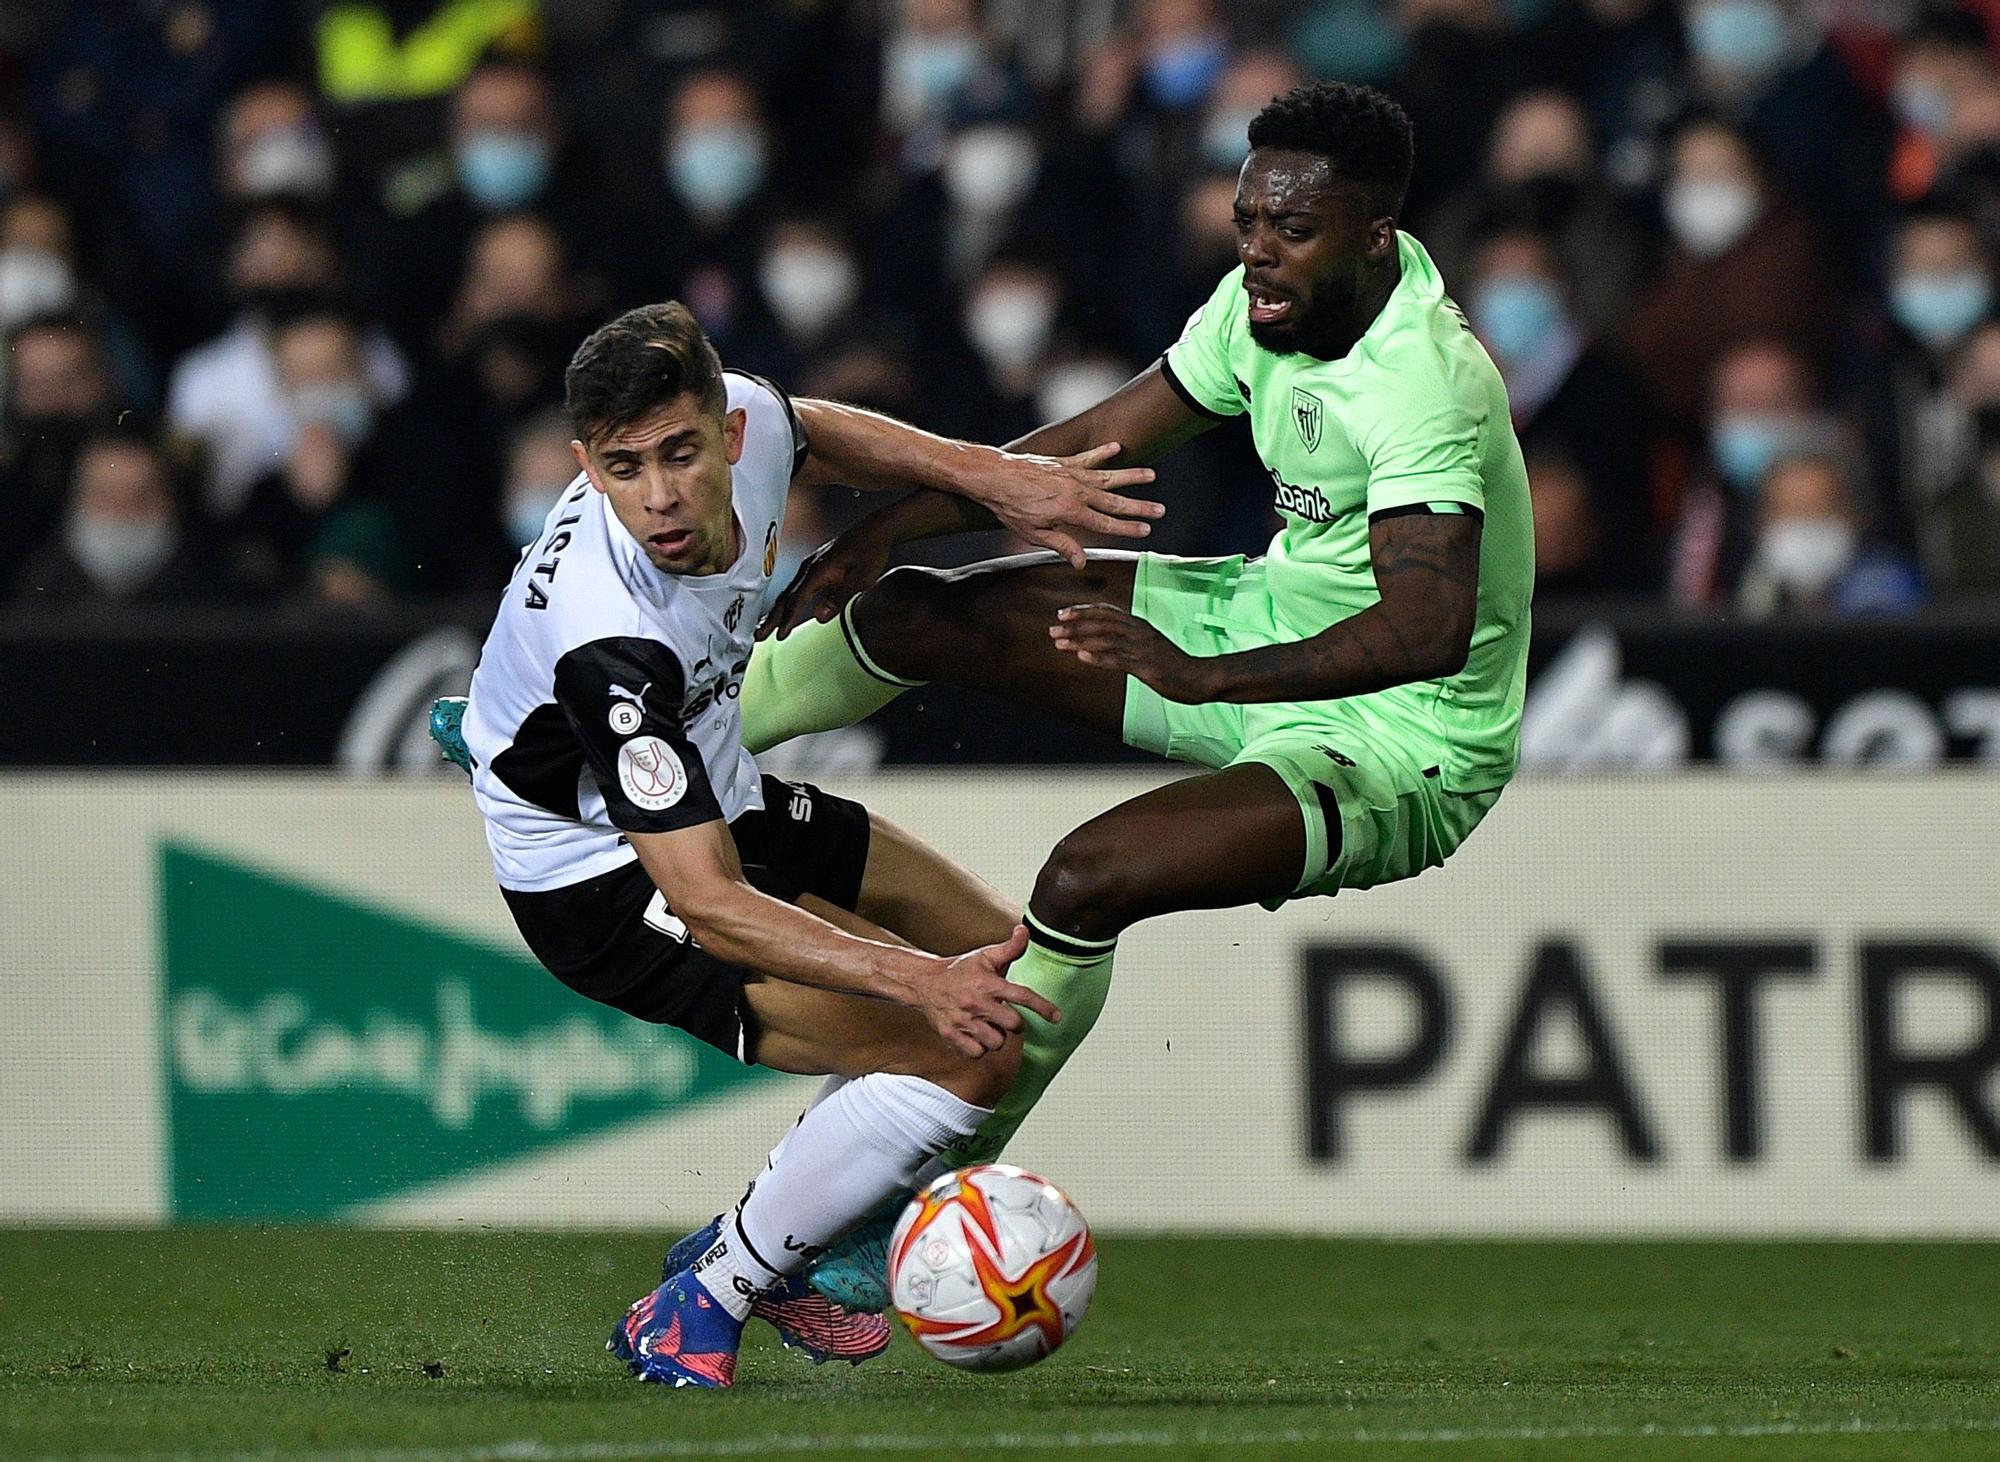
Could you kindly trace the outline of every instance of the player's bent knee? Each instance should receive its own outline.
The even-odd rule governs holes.
[[[945,605],[952,591],[944,572],[920,566],[907,565],[893,568],[854,600],[851,613],[855,631],[869,654],[891,673],[919,679],[933,679],[930,668],[939,654],[944,652],[949,620]]]
[[[1058,843],[1039,872],[1030,905],[1035,916],[1056,933],[1091,939],[1109,939],[1142,916],[1139,886],[1128,861],[1120,858],[1118,840],[1107,836],[1093,824],[1085,824]]]
[[[935,1077],[938,1084],[968,1103],[983,1107],[994,1107],[1005,1097],[1019,1073],[1022,1055],[1022,1041],[1018,1035],[1011,1037],[999,1048],[978,1057],[960,1057],[954,1068]]]

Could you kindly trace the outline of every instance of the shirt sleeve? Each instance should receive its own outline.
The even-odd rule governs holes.
[[[1363,413],[1354,433],[1354,442],[1369,466],[1367,505],[1371,518],[1388,510],[1422,505],[1455,504],[1484,513],[1482,472],[1483,412],[1472,408],[1445,380],[1409,387],[1406,383],[1394,398],[1378,400],[1375,412]]]
[[[593,641],[567,652],[555,665],[554,698],[583,749],[585,761],[603,797],[611,823],[628,832],[666,832],[717,820],[723,817],[700,755],[678,721],[686,684],[682,666],[666,644],[642,637],[615,637]]]
[[[1194,410],[1210,418],[1225,419],[1242,414],[1248,407],[1229,360],[1233,337],[1243,313],[1242,269],[1227,274],[1207,301],[1191,315],[1181,335],[1162,357],[1162,372],[1169,385]]]

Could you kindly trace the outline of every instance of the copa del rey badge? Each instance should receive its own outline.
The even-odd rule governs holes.
[[[663,811],[676,805],[683,797],[689,785],[685,767],[674,749],[657,736],[639,736],[622,743],[618,755],[618,774],[622,790],[636,806],[649,811]]]

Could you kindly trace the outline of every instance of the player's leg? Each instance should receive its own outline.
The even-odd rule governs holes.
[[[1228,907],[1283,898],[1297,887],[1308,856],[1308,830],[1299,799],[1272,767],[1251,763],[1184,778],[1113,807],[1065,836],[1041,868],[1029,906],[1035,924],[1080,941],[1108,941],[1137,921],[1174,911]]]
[[[989,1161],[1021,1123],[1095,1021],[1109,992],[1119,934],[1137,920],[1179,910],[1223,907],[1284,897],[1298,885],[1309,845],[1298,800],[1268,767],[1247,766],[1186,778],[1121,804],[1077,828],[1058,845],[1040,871],[1026,917],[1031,943],[1010,977],[1049,995],[1065,1013],[1059,1026],[1026,1015],[1021,1072],[992,1115],[972,1138],[947,1155],[954,1161]]]
[[[1019,903],[1007,899],[975,874],[910,832],[871,812],[868,855],[855,912],[918,948],[937,954],[954,955],[1005,940],[1019,922]]]
[[[704,1251],[628,1310],[610,1345],[642,1378],[677,1385],[730,1385],[743,1322],[770,1293],[793,1284],[798,1273],[846,1230],[907,1189],[941,1149],[975,1131],[1015,1076],[1021,1039],[972,1059],[952,1049],[912,1010],[742,973],[740,992],[748,1059],[778,1070],[852,1078],[822,1094],[781,1142],[733,1212],[722,1220]],[[857,916],[821,903],[819,909],[859,935],[889,937]]]
[[[1054,649],[1047,633],[1058,609],[1079,603],[1104,602],[1130,608],[1138,554],[1095,551],[1081,574],[1049,554],[1029,554],[951,570],[905,567],[892,570],[827,622],[808,621],[783,638],[758,642],[742,691],[744,742],[754,753],[801,734],[857,723],[910,688],[935,680],[991,692],[1114,736],[1123,730],[1124,679],[1097,671]]]

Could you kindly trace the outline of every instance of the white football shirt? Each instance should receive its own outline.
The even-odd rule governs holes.
[[[743,452],[732,470],[733,501],[742,539],[741,555],[726,571],[700,577],[659,571],[582,473],[565,490],[513,573],[473,678],[463,731],[474,762],[473,786],[501,887],[528,893],[564,888],[634,860],[625,832],[672,830],[763,808],[760,774],[741,740],[739,695],[753,645],[757,607],[777,558],[779,532],[789,486],[807,451],[803,431],[785,393],[760,378],[725,371],[727,409],[746,411]]]

